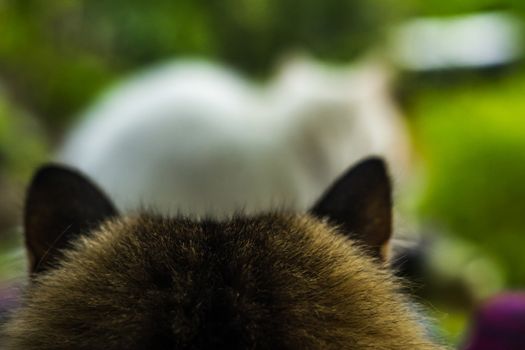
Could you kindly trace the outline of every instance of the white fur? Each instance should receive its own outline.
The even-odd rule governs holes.
[[[407,159],[407,143],[403,125],[388,95],[386,73],[374,65],[365,65],[350,69],[331,69],[310,61],[296,59],[285,64],[274,78],[265,85],[255,85],[232,71],[211,63],[186,61],[170,62],[140,74],[115,87],[85,113],[79,126],[72,131],[58,155],[58,160],[75,167],[87,174],[111,196],[122,211],[135,210],[141,206],[152,207],[166,214],[177,212],[196,215],[223,215],[241,209],[251,212],[268,210],[277,206],[304,209],[345,169],[357,160],[371,154],[385,155],[390,162],[403,168]]]

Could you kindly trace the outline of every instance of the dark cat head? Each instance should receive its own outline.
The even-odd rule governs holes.
[[[20,309],[15,312],[4,330],[8,349],[390,349],[438,349],[424,337],[424,332],[382,261],[391,231],[391,202],[389,181],[382,161],[370,158],[341,177],[308,214],[272,213],[249,217],[237,216],[223,222],[208,220],[194,221],[183,218],[167,218],[145,213],[129,217],[118,217],[112,205],[98,189],[77,173],[58,167],[46,167],[37,174],[29,191],[26,209],[26,243],[31,261],[32,281]]]

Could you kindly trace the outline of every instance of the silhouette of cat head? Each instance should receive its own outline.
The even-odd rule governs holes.
[[[32,276],[20,308],[14,312],[3,331],[7,349],[321,349],[439,349],[428,338],[411,306],[400,293],[398,283],[388,270],[385,261],[386,247],[391,234],[391,198],[389,181],[383,161],[371,158],[352,168],[333,185],[309,212],[304,214],[276,212],[252,216],[234,215],[225,221],[197,220],[181,217],[163,217],[149,212],[121,218],[105,195],[79,173],[56,166],[45,167],[36,174],[28,193],[25,217],[25,235]]]

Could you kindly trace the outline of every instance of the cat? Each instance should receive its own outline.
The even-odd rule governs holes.
[[[3,331],[5,346],[7,350],[58,349],[354,349],[422,350],[443,348],[430,339],[414,307],[400,292],[400,284],[387,268],[388,244],[391,233],[391,186],[384,162],[376,157],[361,162],[346,172],[325,192],[311,209],[304,213],[281,211],[253,214],[238,213],[222,219],[204,218],[197,220],[183,216],[170,217],[150,212],[121,215],[102,191],[77,171],[54,165],[46,166],[36,174],[28,191],[25,212],[25,240],[30,260],[31,280],[20,306],[11,316]]]
[[[364,63],[342,68],[330,68],[313,60],[295,58],[285,62],[270,80],[257,84],[229,68],[205,61],[171,61],[135,75],[112,89],[82,115],[80,124],[71,131],[57,155],[57,161],[79,169],[98,183],[111,197],[120,211],[132,211],[144,206],[151,207],[166,215],[180,213],[197,216],[226,216],[239,209],[250,214],[269,210],[278,205],[291,209],[306,210],[330,183],[342,173],[347,166],[366,156],[375,155],[385,156],[397,180],[403,178],[408,160],[408,139],[403,122],[388,92],[388,74],[378,64]]]

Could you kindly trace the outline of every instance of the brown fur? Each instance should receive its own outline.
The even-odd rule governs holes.
[[[251,218],[237,218],[225,223],[208,221],[197,223],[185,220],[172,220],[148,215],[109,222],[102,229],[77,242],[74,250],[68,252],[60,267],[37,279],[28,292],[26,304],[7,328],[10,349],[295,349],[438,349],[425,338],[424,331],[402,296],[397,291],[399,287],[387,271],[366,255],[352,242],[325,224],[306,216],[273,214]]]
[[[3,331],[8,350],[120,349],[267,349],[430,350],[441,348],[429,340],[419,318],[399,291],[399,284],[389,272],[381,256],[391,234],[391,202],[389,181],[382,161],[372,159],[359,165],[338,180],[308,214],[274,213],[250,217],[239,215],[224,221],[161,217],[146,213],[119,218],[112,205],[98,189],[80,174],[58,167],[44,168],[36,175],[28,194],[25,228],[26,245],[31,258],[33,278],[20,307],[12,316]]]

